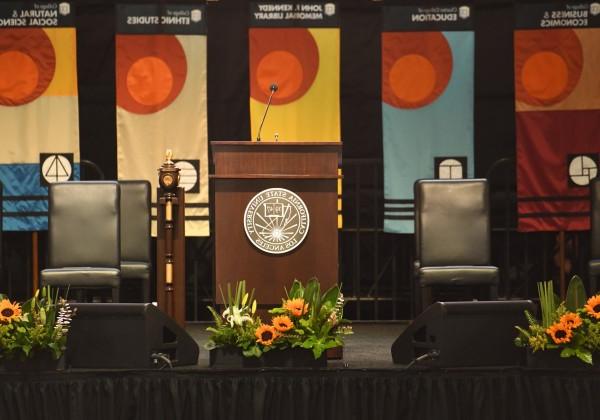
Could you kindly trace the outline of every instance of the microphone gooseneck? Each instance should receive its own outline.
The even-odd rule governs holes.
[[[271,92],[269,96],[266,108],[264,113],[258,130],[256,142],[260,142],[261,140],[260,134],[267,114],[271,103],[272,98],[274,94],[278,89],[278,85],[276,83],[272,83],[270,87]]]

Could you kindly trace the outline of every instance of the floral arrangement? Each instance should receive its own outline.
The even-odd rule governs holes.
[[[529,348],[533,352],[552,350],[559,351],[562,358],[576,357],[588,364],[593,364],[592,354],[600,350],[600,295],[591,296],[588,300],[581,278],[574,276],[569,283],[566,300],[561,303],[554,293],[552,281],[538,283],[538,289],[542,319],[538,321],[530,312],[524,311],[529,325],[528,328],[517,327],[518,335],[514,342],[517,346]]]
[[[260,357],[264,352],[298,347],[311,350],[315,359],[319,358],[327,349],[344,345],[343,336],[352,333],[351,328],[343,317],[344,298],[337,284],[321,294],[320,283],[314,277],[305,285],[294,279],[291,289],[287,291],[280,307],[269,310],[269,314],[273,315],[269,323],[264,323],[256,314],[257,303],[253,296],[253,292],[246,292],[245,281],[238,282],[233,293],[231,287],[227,286],[227,299],[223,294],[224,312],[220,315],[213,307],[209,307],[216,325],[207,329],[212,334],[206,346],[209,350],[217,347],[229,345],[240,348],[246,357]]]
[[[0,295],[0,359],[25,360],[43,352],[50,352],[54,359],[60,359],[66,347],[67,336],[74,311],[64,299],[58,297],[58,291],[52,291],[51,287],[47,286],[36,292],[32,298],[21,305],[8,299],[4,295]]]
[[[207,331],[211,332],[211,337],[204,347],[210,350],[217,347],[230,346],[242,348],[244,352],[254,344],[254,332],[259,321],[255,315],[257,306],[257,301],[253,298],[254,290],[250,293],[246,292],[246,286],[245,281],[240,281],[235,288],[234,294],[229,283],[227,286],[227,297],[225,297],[221,289],[222,300],[225,308],[222,314],[219,314],[215,308],[209,306],[208,308],[212,315],[215,323],[215,327],[208,327]]]

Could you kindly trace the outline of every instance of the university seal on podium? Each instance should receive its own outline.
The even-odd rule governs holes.
[[[244,226],[246,234],[250,241],[256,248],[271,254],[282,254],[290,252],[300,245],[307,236],[310,220],[308,209],[302,199],[292,191],[281,188],[270,188],[257,193],[249,202],[244,213]]]

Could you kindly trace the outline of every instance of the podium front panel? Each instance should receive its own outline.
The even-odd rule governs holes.
[[[295,278],[304,282],[313,277],[319,278],[323,291],[338,282],[337,183],[337,179],[259,179],[215,179],[215,253],[216,265],[215,276],[217,288],[216,298],[218,303],[222,303],[218,288],[225,290],[228,282],[232,284],[240,280],[246,280],[248,288],[255,288],[255,296],[260,304],[273,305],[281,303],[281,298],[285,296],[284,287],[289,288]],[[310,226],[306,237],[300,245],[288,253],[282,254],[271,254],[260,250],[251,243],[244,230],[244,212],[251,199],[259,192],[271,188],[284,188],[297,194],[305,203],[310,217]]]

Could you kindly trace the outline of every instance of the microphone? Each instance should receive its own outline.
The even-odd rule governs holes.
[[[274,94],[278,89],[278,85],[276,83],[272,83],[270,87],[271,92],[269,96],[266,108],[264,113],[258,130],[257,137],[256,141],[259,142],[261,141],[260,135],[266,116],[269,109],[272,98]]]

